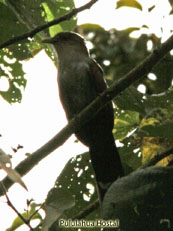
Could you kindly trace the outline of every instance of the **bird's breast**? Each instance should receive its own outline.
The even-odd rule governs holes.
[[[85,62],[71,62],[70,65],[62,66],[59,67],[58,81],[60,98],[62,102],[63,105],[70,105],[69,108],[71,107],[70,111],[73,111],[73,115],[78,113],[85,107],[97,96],[93,81],[91,76],[89,72],[89,65]],[[65,110],[69,111],[68,109]]]

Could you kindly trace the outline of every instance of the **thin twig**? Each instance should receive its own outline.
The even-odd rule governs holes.
[[[9,198],[7,194],[6,189],[2,182],[0,182],[3,193],[5,195],[7,202],[8,206],[12,208],[12,209],[24,223],[25,224],[29,227],[31,231],[35,231],[34,230],[31,226],[30,224],[30,220],[24,218],[21,214],[21,213],[18,212],[18,211],[12,203]]]
[[[30,220],[31,221],[34,216],[39,212],[39,210],[43,208],[44,204],[43,202],[38,209],[30,216],[28,220]]]
[[[36,34],[44,30],[45,29],[49,28],[51,26],[56,25],[66,20],[70,20],[73,16],[87,9],[90,9],[92,5],[96,3],[99,0],[91,0],[86,4],[78,8],[75,8],[73,9],[68,13],[60,17],[49,22],[39,26],[32,30],[26,33],[12,38],[0,45],[0,49],[4,48],[8,46],[16,43],[25,39],[34,37]]]

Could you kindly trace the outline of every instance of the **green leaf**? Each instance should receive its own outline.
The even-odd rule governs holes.
[[[73,0],[59,0],[53,1],[45,0],[43,4],[42,2],[42,6],[44,10],[44,17],[47,22],[56,18],[58,18],[66,14],[75,7],[74,2]],[[60,32],[65,31],[70,31],[77,25],[77,21],[76,17],[74,17],[70,19],[70,20],[62,22],[60,24],[49,27],[49,34],[51,37]],[[54,49],[52,49],[52,46],[48,44],[46,44],[45,47],[47,48],[46,51],[48,55],[52,60],[56,65],[57,63],[57,56]]]
[[[116,9],[123,7],[132,7],[137,9],[142,10],[142,6],[138,1],[134,0],[118,0],[117,4]]]
[[[90,158],[89,153],[85,153],[81,155],[77,155],[75,158],[71,158],[68,162],[60,175],[57,179],[56,181],[56,185],[57,187],[61,186],[66,188],[65,189],[69,191],[71,194],[75,196],[75,201],[76,205],[74,209],[75,213],[79,212],[83,208],[89,204],[89,202],[88,202],[83,199],[83,195],[86,194],[89,198],[90,196],[90,202],[92,202],[97,196],[95,185],[95,181],[94,174]],[[94,190],[95,194],[91,194],[89,189],[86,186],[87,183],[93,185]]]
[[[173,70],[173,65],[171,65],[173,62],[173,56],[168,53],[157,65],[153,68],[152,73],[154,73],[157,79],[155,80],[157,81],[151,81],[151,88],[155,94],[162,93],[162,92],[167,90],[168,89],[172,86]],[[166,75],[166,80],[165,78]],[[152,86],[153,84],[153,88]]]
[[[77,27],[80,32],[81,30],[85,32],[86,33],[87,32],[88,33],[92,31],[93,32],[97,32],[95,31],[100,32],[102,32],[100,31],[104,32],[104,28],[102,27],[101,26],[101,25],[90,23],[84,23],[86,24],[82,24]]]
[[[0,95],[6,100],[10,103],[21,102],[22,97],[21,90],[25,88],[26,84],[26,79],[24,78],[24,74],[25,74],[22,68],[22,64],[16,59],[14,59],[12,54],[6,49],[0,51],[0,61],[1,65],[0,70],[0,77],[6,77],[9,83],[9,87],[7,91],[0,91]]]
[[[127,137],[127,138],[121,141],[121,142],[123,145],[123,147],[119,148],[119,151],[122,163],[123,163],[123,167],[125,172],[125,175],[127,175],[135,170],[141,166],[142,160],[142,155],[140,155],[140,147],[141,143],[140,142],[135,140],[135,137],[131,136],[132,137]]]
[[[154,96],[154,94],[150,96],[148,95],[146,95],[146,100],[144,101],[144,105],[146,109],[147,112],[150,113],[154,110],[158,108],[165,108],[171,110],[173,109],[173,89],[170,89],[160,94],[155,94]]]
[[[120,139],[120,140],[125,138],[128,134],[130,132],[138,125],[140,121],[139,118],[139,114],[138,112],[128,111],[124,111],[119,114],[114,121],[114,127],[113,131],[115,139]]]
[[[96,200],[97,196],[94,175],[89,155],[89,153],[85,153],[70,159],[65,166],[63,170],[56,180],[54,188],[51,189],[46,200],[46,204],[58,204],[59,214],[67,217],[71,218],[83,210],[87,206],[91,203]],[[57,216],[57,213],[53,213],[56,211],[51,211],[53,217]],[[89,184],[93,189],[92,193],[87,186]],[[89,201],[84,200],[84,194],[89,198]],[[56,193],[60,196],[60,202],[57,196],[56,198]],[[94,218],[92,212],[89,216],[91,216],[93,220]],[[94,215],[97,216],[96,210],[94,211]],[[75,206],[73,206],[74,204],[75,202]],[[69,205],[69,210],[68,208]]]
[[[140,113],[143,114],[145,113],[145,109],[143,105],[144,100],[143,99],[143,94],[140,93],[135,87],[131,86],[132,87],[127,88],[123,93],[117,96],[114,100],[115,103],[120,109],[127,110],[135,111]]]
[[[44,219],[42,227],[42,231],[48,231],[51,226],[63,213],[66,209],[69,209],[75,205],[75,199],[73,195],[70,192],[63,188],[58,188],[54,187],[54,188],[50,190],[47,198],[45,204],[44,208],[46,215],[45,219]]]
[[[33,0],[27,1],[21,0],[15,1],[17,0],[6,0],[6,1],[8,5],[15,14],[20,22],[24,24],[28,29],[33,29],[34,27],[42,24],[45,23],[43,15],[42,0]]]
[[[4,4],[5,6],[6,4],[6,0],[0,0],[0,2]]]
[[[42,5],[44,9],[45,13],[45,19],[46,21],[50,21],[54,19],[62,16],[66,14],[75,7],[74,2],[73,0],[60,0],[52,1],[46,0]],[[56,33],[63,31],[70,31],[76,26],[77,22],[76,18],[74,16],[73,18],[67,21],[65,21],[57,25],[53,26],[49,28],[49,32],[52,38]]]
[[[0,43],[2,43],[13,37],[22,33],[28,32],[27,31],[27,29],[25,25],[19,22],[17,18],[13,12],[6,6],[4,4],[0,3],[0,10],[1,14],[0,21],[0,28],[1,34],[0,39]],[[6,54],[9,53],[15,57],[19,60],[22,60],[29,57],[33,57],[32,56],[26,44],[23,43],[19,45],[17,45],[16,44],[5,49],[3,50],[6,50]],[[0,51],[0,57],[4,56],[3,55],[3,51],[1,49]]]
[[[36,0],[25,1],[23,0],[7,0],[2,2],[2,0],[0,2],[0,10],[1,14],[0,21],[0,29],[1,33],[0,40],[0,44],[8,40],[13,37],[23,34],[36,27],[45,23],[45,21],[49,21],[63,15],[73,8],[74,4],[73,0],[66,1],[48,1]],[[20,60],[28,59],[32,57],[39,52],[42,48],[40,44],[36,42],[32,42],[32,43],[27,40],[26,42],[22,41],[18,44],[14,44],[5,49],[0,50],[0,61],[2,65],[0,68],[0,74],[8,79],[9,83],[9,90],[4,92],[2,90],[0,93],[2,97],[10,103],[15,102],[20,102],[22,98],[21,87],[26,87],[26,81],[24,78],[24,74]],[[62,24],[51,28],[51,35],[64,30],[69,30],[73,29],[76,25],[76,19],[74,18],[67,22],[61,23]],[[48,29],[41,32],[35,36],[35,40],[41,40],[49,35],[49,29]],[[5,56],[10,59],[17,59],[12,63],[8,62],[4,59],[4,55]],[[53,48],[49,47],[49,54],[52,55],[52,49]],[[5,2],[7,5],[4,5]]]
[[[21,87],[25,88],[26,84],[26,79],[24,78],[24,74],[25,74],[22,68],[22,64],[20,63],[20,59],[21,60],[32,57],[32,55],[26,43],[21,43],[23,44],[15,44],[5,49],[1,50],[0,51],[0,61],[1,65],[0,70],[0,74],[1,78],[3,76],[7,78],[9,82],[9,89],[6,91],[1,91],[0,94],[2,97],[10,103],[19,102],[21,101],[22,97],[21,90],[23,89],[19,87]],[[9,39],[9,38],[14,37],[19,34],[27,31],[27,29],[25,25],[19,22],[17,18],[13,12],[5,5],[1,3],[0,4],[0,10],[1,14],[0,21],[0,28],[1,34],[0,39],[0,43],[2,43]]]
[[[47,21],[50,21],[54,19],[54,17],[53,13],[49,7],[48,4],[44,3],[41,4],[43,5],[46,15]],[[52,37],[56,34],[62,31],[63,31],[63,30],[60,24],[52,26],[49,28],[49,30],[50,36]]]
[[[9,84],[10,85],[8,91],[0,91],[0,95],[6,100],[10,103],[21,102],[22,96],[20,89],[16,87],[12,81],[10,81]]]
[[[167,121],[164,123],[159,125],[153,124],[155,125],[151,125],[143,126],[138,133],[139,136],[152,137],[159,137],[171,139],[173,138],[173,121]]]

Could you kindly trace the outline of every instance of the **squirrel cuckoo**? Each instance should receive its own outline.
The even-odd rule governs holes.
[[[87,49],[83,38],[78,34],[71,32],[62,32],[49,39],[43,40],[44,43],[52,43],[58,55],[58,82],[60,99],[65,111],[68,120],[72,119],[76,115],[97,97],[101,93],[107,88],[103,75],[103,72],[100,66],[91,58]],[[123,175],[123,171],[118,151],[116,147],[112,132],[114,119],[112,102],[110,102],[103,107],[93,118],[78,131],[74,134],[84,145],[88,146],[93,167],[98,187],[100,200],[102,201],[105,193],[110,185],[112,183],[119,177]]]

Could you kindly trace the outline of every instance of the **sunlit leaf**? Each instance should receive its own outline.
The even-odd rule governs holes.
[[[172,147],[172,144],[168,141],[164,143],[159,142],[160,137],[145,137],[143,140],[142,147],[141,145],[142,157],[142,163],[144,164],[150,160],[155,156],[167,150]],[[167,157],[158,162],[157,165],[161,165],[164,166],[168,165],[170,160],[173,160],[173,155],[171,155]]]
[[[144,118],[141,122],[140,126],[141,128],[145,126],[151,125],[155,125],[160,123],[159,122],[156,118],[153,117],[149,117],[151,118],[146,119],[148,118]]]
[[[42,221],[42,217],[37,209],[40,205],[35,204],[37,203],[31,202],[33,203],[30,203],[29,209],[26,209],[28,210],[20,214],[27,220],[32,216],[31,221],[35,220],[39,220]],[[16,217],[9,228],[5,231],[14,231],[16,230],[24,224],[24,220],[23,222],[20,217]],[[37,212],[37,213],[34,212],[38,211]],[[34,215],[34,216],[31,215],[35,214]]]
[[[134,0],[118,0],[117,4],[116,9],[123,7],[131,7],[136,8],[140,10],[142,10],[142,6],[138,1]]]
[[[46,17],[47,21],[50,21],[54,19],[54,15],[50,8],[49,9],[49,5],[45,3],[42,3],[43,6],[46,14]],[[63,31],[63,30],[60,24],[56,24],[58,25],[51,26],[49,29],[50,36],[52,37],[56,34],[62,31]]]
[[[126,112],[122,112],[118,117],[117,115],[114,121],[114,131],[113,129],[115,139],[120,139],[120,140],[126,137],[128,133],[132,131],[139,123],[140,122],[139,117],[139,113],[130,111],[124,111]]]
[[[53,2],[53,1],[46,0],[42,5],[44,9],[45,13],[44,17],[46,21],[50,21],[56,18],[63,16],[75,7],[74,2],[73,0],[66,0],[60,1],[58,0]],[[77,21],[74,17],[70,19],[70,20],[59,23],[61,24],[55,25],[49,28],[49,32],[51,36],[53,36],[57,33],[66,30],[71,31],[76,25]]]

